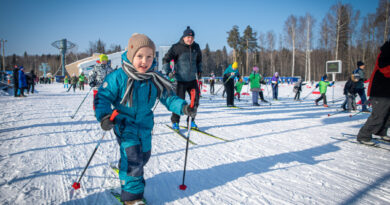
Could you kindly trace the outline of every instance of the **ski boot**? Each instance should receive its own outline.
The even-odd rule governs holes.
[[[180,127],[179,128],[179,123],[174,123],[173,122],[172,127],[175,131],[179,131]]]
[[[192,121],[191,124],[191,129],[193,129],[197,130],[198,128],[198,126],[196,125],[194,121]]]

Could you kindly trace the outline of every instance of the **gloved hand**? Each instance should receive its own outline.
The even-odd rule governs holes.
[[[231,76],[234,76],[236,74],[233,72],[231,72]]]
[[[106,131],[110,130],[114,127],[115,123],[115,122],[110,120],[111,115],[110,114],[105,116],[104,116],[101,121],[101,128]]]
[[[171,71],[168,75],[168,76],[170,79],[174,78],[174,73],[172,72]]]
[[[198,79],[201,79],[202,74],[203,73],[199,72],[196,74],[198,75]]]
[[[197,112],[197,111],[196,107],[192,108],[188,105],[184,105],[183,109],[183,113],[188,116],[192,118],[194,118],[196,116]]]
[[[96,85],[97,84],[93,81],[89,82],[89,84],[90,87],[95,87]]]

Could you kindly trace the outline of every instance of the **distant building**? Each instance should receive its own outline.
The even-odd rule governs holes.
[[[90,57],[88,57],[72,63],[65,66],[66,70],[69,75],[71,75],[74,73],[77,75],[81,74],[83,71],[85,75],[88,76],[90,71],[92,70],[94,65],[98,63],[100,54],[99,53],[95,53]],[[118,52],[107,55],[111,64],[111,67],[114,69],[121,67],[121,56],[124,51],[119,51],[121,52]]]

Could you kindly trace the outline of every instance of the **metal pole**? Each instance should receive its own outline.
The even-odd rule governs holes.
[[[5,50],[4,52],[5,48],[4,49],[5,45],[5,42],[7,42],[7,40],[2,39],[2,43],[3,53],[2,58],[3,66],[3,70],[5,73]]]

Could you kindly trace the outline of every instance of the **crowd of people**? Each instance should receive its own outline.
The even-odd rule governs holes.
[[[156,47],[153,41],[146,35],[135,33],[129,38],[127,49],[122,55],[122,67],[114,70],[107,63],[109,59],[107,55],[102,54],[87,79],[83,72],[78,76],[74,73],[64,78],[64,89],[76,91],[77,86],[80,90],[84,90],[84,85],[87,81],[94,93],[93,100],[93,108],[95,115],[103,130],[114,130],[120,148],[119,175],[121,183],[121,199],[126,205],[133,204],[143,204],[143,196],[145,185],[144,174],[143,170],[151,155],[152,130],[154,126],[153,113],[157,99],[172,113],[171,118],[172,127],[175,131],[180,129],[180,115],[186,115],[189,126],[194,129],[198,128],[195,119],[200,103],[202,68],[202,53],[200,47],[195,41],[195,32],[188,26],[175,44],[168,51],[162,61],[163,68],[165,75],[154,70],[156,65],[155,56]],[[388,87],[390,83],[390,43],[386,42],[382,47],[369,83],[368,94],[371,98],[368,103],[364,86],[365,78],[365,66],[363,62],[359,61],[356,68],[346,82],[344,89],[345,100],[342,105],[342,109],[349,112],[357,109],[355,97],[359,95],[362,106],[361,112],[370,112],[367,107],[370,102],[372,106],[372,113],[357,135],[357,141],[367,145],[373,145],[372,134],[379,135],[385,140],[390,140],[387,134],[387,130],[390,125],[390,91]],[[241,101],[241,92],[245,83],[239,71],[237,62],[233,62],[223,71],[222,82],[226,95],[226,107],[235,107],[234,101],[236,96]],[[26,97],[24,90],[34,93],[34,85],[36,77],[33,71],[28,74],[24,74],[24,68],[15,66],[13,75],[15,92],[15,97]],[[249,87],[252,94],[252,106],[258,106],[262,103],[268,103],[263,94],[262,84],[267,86],[265,80],[258,67],[253,67],[248,79]],[[316,106],[323,99],[323,107],[328,107],[326,93],[328,87],[333,86],[335,82],[328,82],[328,75],[323,75],[320,82],[314,87],[319,88],[320,96],[314,102]],[[275,72],[270,80],[273,101],[279,101],[278,88],[281,82],[278,72]],[[305,83],[300,78],[293,86],[294,100],[300,101],[300,94]],[[212,72],[209,80],[210,95],[216,95],[215,89],[216,77]],[[190,96],[190,100],[195,103],[190,105],[185,99],[186,95]],[[190,94],[194,91],[195,95]]]

